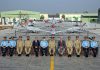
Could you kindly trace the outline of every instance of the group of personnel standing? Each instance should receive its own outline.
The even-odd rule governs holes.
[[[70,57],[74,54],[72,53],[75,53],[77,57],[80,57],[81,53],[84,53],[84,56],[87,57],[88,57],[90,51],[92,53],[93,57],[96,57],[98,53],[98,43],[95,39],[95,36],[94,36],[90,39],[89,40],[88,36],[84,36],[84,40],[80,40],[80,37],[78,36],[75,37],[77,38],[73,41],[70,36],[68,36],[66,41],[65,42],[61,36],[59,40],[60,41],[56,41],[54,37],[50,37],[52,38],[49,40],[47,40],[44,36],[42,40],[40,40],[36,37],[33,41],[31,41],[30,36],[27,36],[25,41],[22,40],[22,36],[20,36],[19,35],[18,40],[15,40],[13,36],[11,38],[7,39],[7,37],[3,37],[5,38],[1,41],[1,44],[0,42],[2,56],[6,56],[6,55],[8,52],[10,56],[13,56],[16,51],[19,57],[20,56],[23,54],[23,50],[25,52],[26,56],[29,56],[31,52],[35,52],[34,53],[37,58],[39,55],[43,56],[45,56],[43,55],[48,56],[49,53],[50,56],[54,56],[55,54],[59,54],[57,55],[61,56],[67,53],[68,57]]]

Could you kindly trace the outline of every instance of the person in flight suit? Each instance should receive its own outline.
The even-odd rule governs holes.
[[[98,43],[95,39],[95,35],[92,39],[90,44],[90,48],[91,48],[93,53],[93,57],[96,57],[98,52]]]
[[[68,57],[71,57],[73,50],[73,41],[72,41],[70,36],[68,36],[68,38],[66,42],[67,51],[68,55]]]
[[[53,56],[55,54],[55,50],[56,44],[54,38],[55,37],[51,37],[51,39],[49,41],[49,52],[50,56]]]
[[[35,56],[38,57],[39,54],[40,42],[37,37],[36,37],[32,44],[32,45],[34,49]]]
[[[29,56],[31,51],[32,45],[32,43],[30,39],[30,36],[27,36],[27,40],[25,40],[25,50],[26,56]]]
[[[41,51],[42,57],[45,53],[45,56],[48,56],[48,42],[45,38],[44,36],[42,41],[41,39],[40,45],[41,49]]]
[[[60,39],[58,42],[57,53],[60,55],[58,56],[62,56],[64,54],[66,46],[65,42],[62,38],[61,36]]]
[[[6,56],[6,55],[8,48],[8,44],[7,37],[3,37],[3,40],[1,42],[1,48],[2,56]]]
[[[82,47],[84,52],[84,56],[87,57],[88,57],[89,53],[89,50],[90,44],[89,40],[87,36],[85,36],[83,41],[82,42]]]
[[[15,41],[13,36],[12,36],[10,41],[9,39],[9,55],[12,56],[13,56],[14,52],[16,48],[16,41]]]
[[[22,40],[22,36],[19,36],[18,40],[17,41],[17,50],[18,56],[21,56],[23,50],[24,44],[24,42]]]
[[[81,39],[80,41],[79,36],[76,36],[76,41],[75,39],[74,45],[77,57],[80,57],[81,49]]]

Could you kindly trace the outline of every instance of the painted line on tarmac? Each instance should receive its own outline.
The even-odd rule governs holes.
[[[50,70],[54,70],[54,56],[51,56],[50,59]]]

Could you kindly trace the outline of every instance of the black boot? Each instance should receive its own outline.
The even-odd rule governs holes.
[[[10,57],[14,56],[12,55],[14,54],[10,53]]]
[[[27,57],[29,57],[29,54],[26,54]]]
[[[96,57],[96,55],[95,53],[93,57]]]
[[[88,57],[88,55],[84,56],[87,57]]]
[[[70,53],[68,56],[69,57],[71,57]]]
[[[71,54],[70,57],[72,57]]]
[[[80,57],[80,55],[77,55],[77,57]]]
[[[7,55],[3,54],[1,55],[4,57]]]
[[[36,57],[38,57],[38,54],[36,54]]]
[[[18,54],[18,56],[21,56],[21,54]]]
[[[53,54],[50,54],[50,56],[53,56]]]

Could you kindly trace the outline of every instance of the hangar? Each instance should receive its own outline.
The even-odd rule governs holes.
[[[71,21],[75,22],[73,21],[77,22],[81,22],[88,23],[86,22],[91,23],[95,23],[93,22],[97,23],[98,15],[98,13],[63,13],[59,14],[60,19],[62,19],[66,21]]]
[[[15,10],[13,11],[5,11],[0,13],[0,22],[4,24],[6,24],[6,22],[13,22],[15,19],[17,21],[21,19],[21,20],[24,19],[36,19],[36,20],[40,19],[40,12],[29,11],[23,10]]]

